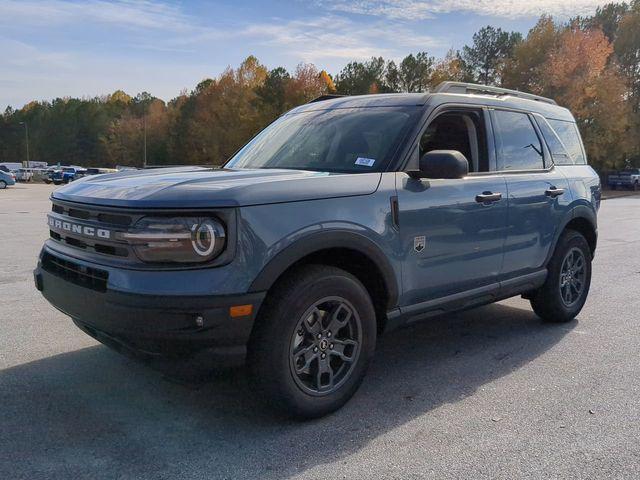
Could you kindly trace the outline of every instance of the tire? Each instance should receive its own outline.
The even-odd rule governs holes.
[[[576,317],[582,309],[587,298],[590,286],[592,270],[592,256],[590,248],[584,236],[575,230],[566,230],[561,236],[548,266],[548,275],[544,285],[534,293],[531,299],[531,305],[535,313],[545,321],[561,323],[570,321]]]
[[[59,185],[62,183],[58,181],[53,181],[54,185]]]
[[[304,419],[321,417],[338,409],[352,397],[362,382],[375,349],[377,327],[374,308],[368,292],[356,277],[338,268],[320,265],[309,265],[296,270],[277,283],[266,300],[249,343],[247,361],[253,385],[270,408],[286,416]]]
[[[7,184],[4,180],[0,180],[0,190],[5,189],[7,188]]]

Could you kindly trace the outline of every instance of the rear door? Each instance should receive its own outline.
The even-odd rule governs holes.
[[[557,231],[568,210],[571,195],[567,181],[560,171],[554,167],[549,150],[540,130],[532,115],[520,111],[500,110],[496,109],[491,111],[491,115],[495,140],[498,170],[503,174],[506,181],[508,209],[507,222],[507,231],[501,279],[507,279],[533,272],[544,266]]]

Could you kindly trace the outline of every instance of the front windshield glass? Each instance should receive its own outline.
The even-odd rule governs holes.
[[[225,166],[231,168],[250,168],[295,169],[334,172],[365,172],[382,171],[389,162],[402,138],[411,124],[411,118],[419,112],[419,108],[370,107],[365,108],[324,110],[289,114],[282,117],[265,129],[237,153]]]

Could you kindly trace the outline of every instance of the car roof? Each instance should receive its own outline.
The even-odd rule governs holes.
[[[407,106],[424,106],[430,94],[422,93],[390,93],[388,94],[377,94],[331,97],[333,96],[321,97],[315,101],[300,106],[289,111],[297,113],[305,111],[326,110],[349,108],[382,107]]]
[[[506,93],[501,94],[477,93],[401,93],[342,96],[337,97],[331,96],[321,97],[316,100],[293,109],[287,113],[298,113],[311,111],[353,108],[380,107],[414,107],[436,106],[447,103],[474,106],[482,106],[520,110],[539,114],[549,119],[554,119],[575,122],[574,118],[569,110],[543,98],[530,95],[523,97],[515,96],[518,92]]]

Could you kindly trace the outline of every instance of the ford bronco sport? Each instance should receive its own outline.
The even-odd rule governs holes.
[[[36,286],[50,303],[69,316],[83,331],[110,346],[155,354],[189,354],[203,349],[246,358],[254,383],[270,406],[299,417],[318,417],[337,409],[354,394],[365,374],[380,335],[396,327],[432,316],[521,295],[530,301],[536,315],[549,322],[568,322],[580,312],[588,295],[597,236],[596,216],[600,201],[600,180],[588,163],[572,113],[548,99],[515,91],[460,83],[444,83],[430,94],[387,94],[318,99],[285,114],[250,141],[220,169],[189,167],[130,172],[84,178],[54,192],[48,222],[50,235],[41,252],[35,274]]]

